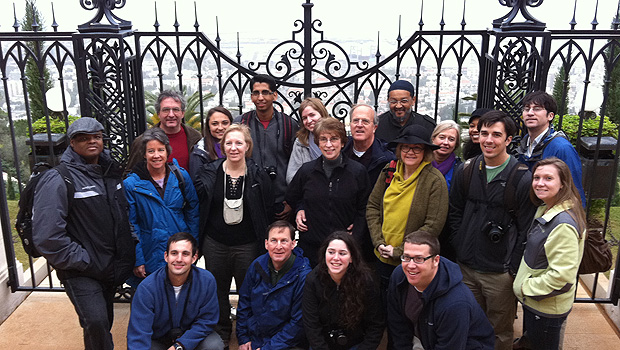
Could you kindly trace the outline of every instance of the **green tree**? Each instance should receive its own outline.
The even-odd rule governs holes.
[[[51,79],[49,70],[44,66],[43,71],[40,71],[37,61],[42,60],[41,55],[45,48],[42,42],[31,41],[26,43],[31,52],[38,58],[36,60],[29,56],[26,66],[27,87],[31,117],[35,120],[45,116],[46,107],[43,102],[43,94],[54,86]],[[43,24],[43,18],[36,6],[36,0],[26,0],[25,11],[25,15],[21,24],[21,29],[25,31],[31,31],[35,30],[40,31],[46,30]],[[43,80],[43,90],[41,84],[41,80]],[[43,60],[43,66],[45,61]]]
[[[565,71],[564,66],[561,66],[558,72],[555,76],[552,95],[556,101],[558,106],[558,110],[557,114],[561,116],[568,114],[568,108],[569,100],[568,95],[570,79]],[[566,91],[563,90],[566,89]]]
[[[605,69],[605,76],[608,81],[608,95],[605,113],[614,123],[620,123],[620,64],[616,63],[611,72],[606,64]],[[614,60],[616,56],[620,55],[620,49],[616,45],[612,45],[605,50],[605,54],[609,57],[609,61]],[[620,13],[616,13],[613,23],[620,19]],[[617,43],[617,41],[610,41],[607,42],[611,44]],[[603,93],[606,85],[602,85]],[[614,29],[612,24],[611,28]]]

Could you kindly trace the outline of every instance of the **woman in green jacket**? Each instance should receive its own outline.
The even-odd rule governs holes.
[[[370,234],[378,261],[376,267],[380,279],[382,291],[386,291],[393,268],[401,264],[400,256],[403,252],[403,239],[406,234],[419,230],[426,231],[438,237],[443,227],[447,216],[449,203],[447,186],[443,174],[431,165],[433,158],[433,150],[440,148],[431,142],[431,134],[427,129],[419,125],[411,125],[402,130],[398,138],[390,143],[388,147],[396,147],[397,163],[390,176],[389,163],[380,175],[368,200],[366,216]]]
[[[530,197],[535,204],[542,204],[537,210],[534,221],[528,233],[526,248],[513,287],[514,293],[523,306],[524,314],[524,330],[533,349],[555,350],[559,347],[561,328],[571,310],[574,299],[579,267],[584,248],[585,228],[585,213],[581,204],[580,196],[573,182],[568,166],[558,158],[552,157],[540,161],[533,167],[532,187],[530,191]]]

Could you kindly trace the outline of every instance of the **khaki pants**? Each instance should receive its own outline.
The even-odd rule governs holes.
[[[495,331],[495,350],[508,350],[512,349],[513,337],[513,326],[516,314],[516,299],[512,289],[513,279],[509,273],[484,273],[476,271],[464,265],[459,264],[463,275],[463,283],[469,287],[480,306],[482,307]]]

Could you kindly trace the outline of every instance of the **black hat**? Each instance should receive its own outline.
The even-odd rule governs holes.
[[[471,124],[474,119],[479,118],[486,113],[493,110],[494,109],[488,108],[477,108],[477,109],[473,111],[470,118],[469,119],[468,124]]]
[[[423,144],[427,146],[433,150],[440,148],[440,146],[435,145],[430,141],[431,137],[429,130],[422,126],[414,124],[406,127],[400,132],[399,136],[388,144],[389,147],[394,148],[400,143],[405,144]]]
[[[415,97],[414,89],[413,85],[408,81],[404,80],[398,80],[391,84],[391,85],[388,90],[388,93],[394,90],[402,90],[407,91],[410,93],[411,97]]]

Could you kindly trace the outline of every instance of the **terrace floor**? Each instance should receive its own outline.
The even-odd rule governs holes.
[[[73,350],[83,349],[82,334],[78,319],[73,307],[65,293],[41,292],[33,292],[26,299],[0,327],[0,347],[20,350],[30,349],[45,350],[60,349]],[[617,350],[620,343],[620,337],[617,329],[602,311],[600,307],[594,304],[575,304],[573,309],[568,318],[564,344],[564,350],[577,350],[592,348],[599,350]],[[112,331],[115,344],[118,349],[126,349],[126,332],[130,311],[130,303],[118,303],[114,305],[115,317]],[[521,311],[519,307],[519,318],[515,320],[515,336],[521,335],[522,323],[520,316]],[[232,339],[230,346],[231,350],[237,350],[236,339]],[[580,286],[578,296],[587,296],[586,291]],[[386,347],[384,341],[382,348]]]

